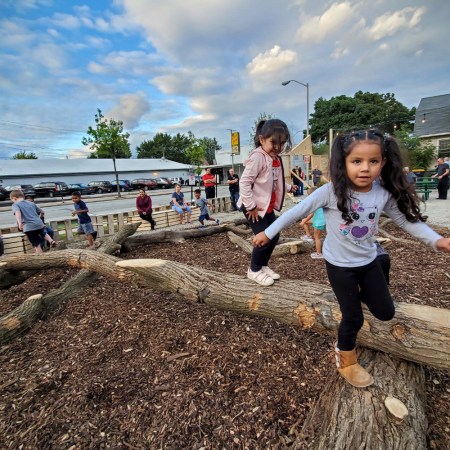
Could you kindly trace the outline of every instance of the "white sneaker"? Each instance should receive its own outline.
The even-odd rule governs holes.
[[[266,273],[265,273],[261,270],[257,272],[254,272],[249,268],[247,272],[247,278],[254,281],[259,284],[263,286],[269,286],[273,284],[275,280],[271,277]]]
[[[305,236],[301,236],[300,239],[308,242],[314,242],[314,239],[308,236],[304,235]]]
[[[280,275],[279,274],[275,272],[267,266],[262,266],[262,268],[261,270],[268,275],[274,280],[278,280],[280,279]]]
[[[320,254],[316,252],[315,252],[311,254],[311,258],[314,259],[324,259],[322,254]]]

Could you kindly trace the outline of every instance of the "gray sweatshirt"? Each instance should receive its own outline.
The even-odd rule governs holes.
[[[323,247],[323,255],[325,260],[334,265],[344,267],[357,267],[366,265],[373,261],[377,255],[375,240],[378,229],[378,222],[382,210],[400,227],[423,242],[435,248],[436,241],[442,237],[423,222],[410,223],[399,210],[396,202],[388,191],[378,184],[374,183],[370,192],[365,193],[357,192],[351,192],[351,206],[350,215],[353,221],[350,225],[346,225],[341,212],[337,207],[337,203],[332,183],[328,183],[318,189],[304,200],[291,209],[282,214],[275,222],[264,231],[270,240],[284,228],[300,220],[321,207],[323,208],[326,224],[327,233]]]

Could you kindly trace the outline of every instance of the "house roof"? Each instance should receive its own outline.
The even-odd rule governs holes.
[[[37,175],[50,176],[76,174],[87,174],[91,173],[95,174],[110,173],[114,171],[114,168],[112,159],[51,159],[35,160],[28,159],[24,160],[2,160],[0,163],[0,177],[13,176],[32,176]],[[162,158],[160,159],[116,159],[116,169],[122,173],[130,172],[155,171],[186,170],[191,166]]]
[[[439,95],[439,96],[421,98],[416,114],[413,134],[419,137],[424,136],[434,136],[450,134],[450,94]]]

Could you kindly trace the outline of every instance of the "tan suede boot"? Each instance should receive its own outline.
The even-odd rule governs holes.
[[[360,388],[366,387],[372,385],[374,381],[372,376],[361,366],[358,364],[355,349],[348,351],[339,350],[336,343],[335,347],[336,363],[338,372],[352,385],[355,387]]]

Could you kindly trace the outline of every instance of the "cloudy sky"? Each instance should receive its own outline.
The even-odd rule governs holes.
[[[306,88],[295,82],[283,87],[280,82],[291,79],[310,84],[310,111],[319,97],[327,99],[339,95],[353,96],[357,90],[392,94],[407,107],[418,106],[419,98],[450,93],[450,52],[448,26],[450,3],[446,0],[352,0],[342,1],[310,0],[76,0],[2,0],[0,20],[0,158],[7,158],[21,150],[32,151],[40,158],[73,158],[87,155],[81,141],[98,108],[107,116],[124,122],[125,129],[129,132],[132,150],[144,140],[151,139],[156,132],[186,133],[190,130],[198,137],[215,137],[225,150],[230,147],[230,129],[241,132],[241,145],[248,145],[250,129],[261,112],[271,113],[287,122],[297,143],[306,124]]]

